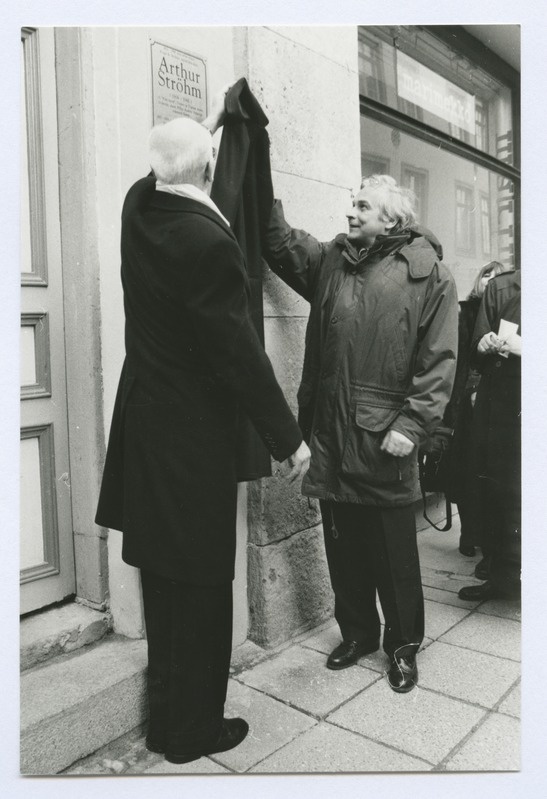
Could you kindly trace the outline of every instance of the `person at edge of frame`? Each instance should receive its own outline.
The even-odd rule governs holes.
[[[459,598],[470,601],[501,598],[519,601],[521,593],[521,311],[521,272],[517,269],[497,276],[489,282],[483,297],[473,334],[472,359],[481,373],[474,410],[472,434],[474,451],[474,471],[479,484],[479,497],[483,531],[486,533],[485,550],[489,555],[489,569],[482,584],[466,586],[459,591]]]
[[[492,278],[507,270],[499,261],[491,261],[481,267],[476,276],[471,290],[465,299],[459,302],[458,331],[458,354],[454,387],[443,417],[443,424],[453,430],[449,456],[447,498],[456,504],[460,521],[459,553],[472,558],[476,553],[475,546],[482,546],[482,558],[475,568],[476,577],[488,571],[489,556],[483,532],[478,493],[478,482],[472,465],[473,449],[472,424],[477,388],[480,381],[480,373],[475,365],[471,366],[471,342],[476,321],[487,284]]]
[[[309,463],[309,450],[279,386],[251,320],[248,307],[249,286],[243,255],[227,222],[209,196],[214,167],[212,134],[223,123],[225,90],[203,123],[179,118],[153,128],[149,139],[152,175],[137,181],[129,190],[123,206],[121,242],[126,351],[111,428],[96,519],[98,525],[123,531],[122,560],[140,569],[148,650],[147,686],[149,718],[146,746],[172,763],[183,763],[237,746],[246,737],[249,726],[243,718],[224,718],[232,639],[232,591],[236,538],[236,448],[238,405],[245,410],[274,459],[288,462],[291,482],[304,474]]]
[[[442,250],[434,235],[415,226],[414,195],[387,175],[374,175],[364,179],[346,215],[350,229],[324,244],[306,232],[292,228],[285,220],[281,201],[274,202],[264,255],[271,269],[310,303],[302,378],[298,394],[300,426],[311,450],[311,464],[302,484],[303,494],[320,500],[327,559],[342,642],[330,653],[326,664],[329,669],[344,669],[379,648],[380,621],[375,602],[377,591],[385,619],[383,647],[389,659],[387,680],[395,692],[409,692],[418,681],[416,656],[424,636],[424,606],[413,503],[418,497],[416,448],[439,423],[451,392],[456,365],[458,300],[453,276],[441,262]]]

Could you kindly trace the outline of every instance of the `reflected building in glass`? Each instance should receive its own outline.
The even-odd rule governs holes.
[[[519,178],[516,139],[516,79],[504,63],[480,52],[475,41],[467,46],[465,34],[450,38],[450,29],[440,26],[369,26],[359,28],[359,78],[361,106],[362,175],[385,172],[416,193],[419,222],[433,231],[442,243],[445,263],[453,272],[461,299],[468,294],[479,267],[491,260],[499,260],[509,269],[518,265],[517,208]]]

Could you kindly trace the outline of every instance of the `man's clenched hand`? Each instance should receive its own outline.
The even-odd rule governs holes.
[[[298,449],[290,456],[285,461],[291,469],[288,478],[289,482],[292,483],[296,481],[299,477],[304,477],[309,467],[311,454],[309,448],[303,440]]]
[[[414,447],[414,443],[404,435],[394,430],[390,430],[385,436],[381,445],[381,450],[395,457],[403,457],[410,454]]]

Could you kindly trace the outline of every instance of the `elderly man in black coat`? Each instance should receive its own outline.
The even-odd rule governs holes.
[[[154,175],[140,180],[129,190],[123,207],[121,243],[126,352],[113,417],[96,520],[102,526],[123,531],[123,560],[141,570],[144,610],[148,644],[149,750],[164,753],[168,762],[183,763],[239,745],[249,730],[244,719],[223,719],[231,649],[232,617],[232,583],[234,572],[237,484],[235,453],[239,410],[243,408],[274,459],[289,462],[291,481],[306,472],[310,454],[251,321],[248,308],[249,289],[244,258],[227,221],[208,196],[215,163],[211,135],[223,122],[224,94],[202,125],[190,119],[177,119],[153,129],[150,138],[150,160]]]

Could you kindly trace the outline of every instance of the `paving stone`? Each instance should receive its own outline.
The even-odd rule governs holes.
[[[500,704],[497,709],[501,713],[507,714],[520,719],[521,711],[521,685],[519,683]]]
[[[396,772],[429,771],[431,766],[427,763],[330,724],[320,723],[251,769],[251,773],[335,773]]]
[[[468,734],[484,715],[485,711],[454,699],[439,695],[419,686],[407,694],[397,694],[390,689],[386,680],[381,680],[362,692],[328,717],[329,721],[425,760],[436,766]]]
[[[429,638],[436,639],[460,622],[464,618],[469,615],[470,610],[427,600],[424,601],[425,612],[425,630]]]
[[[319,632],[315,632],[300,641],[300,645],[308,647],[324,653],[331,652],[340,642],[340,629],[335,621],[328,626],[322,628]]]
[[[111,776],[112,772],[103,761],[92,761],[71,767],[60,773],[72,776],[98,776],[102,775],[107,776]]]
[[[324,655],[301,646],[296,646],[290,648],[273,658],[240,675],[238,680],[248,685],[319,717],[323,716],[378,679],[378,675],[369,669],[361,668],[351,668],[340,671],[326,669]]]
[[[420,557],[420,561],[422,568],[444,571],[467,577],[473,574],[476,564],[480,559],[480,550],[475,557],[467,557],[460,554],[458,549],[460,532],[459,524],[455,524],[450,531],[442,532],[438,531],[431,527],[419,533],[418,538],[418,545]]]
[[[473,613],[441,637],[442,642],[452,644],[516,661],[520,660],[521,626],[518,622],[504,618],[477,613]]]
[[[237,747],[227,752],[213,755],[214,760],[236,772],[245,772],[257,763],[317,723],[313,718],[292,708],[273,698],[230,679],[225,713],[229,717],[241,716],[249,723],[250,729],[246,739]]]
[[[520,601],[510,600],[498,599],[481,603],[477,609],[479,613],[507,618],[521,622],[521,605]]]
[[[419,678],[421,686],[435,690],[447,695],[489,708],[494,706],[520,675],[520,664],[513,661],[441,643],[435,641],[423,654],[419,661]]]
[[[474,602],[468,602],[460,599],[457,594],[450,590],[445,590],[438,588],[431,587],[427,585],[423,585],[424,598],[427,600],[435,601],[440,603],[457,607],[463,608],[468,610],[476,607],[480,604],[478,601]]]
[[[518,771],[520,767],[520,721],[497,713],[493,713],[466,742],[459,751],[444,764],[444,771]]]
[[[422,568],[421,572],[422,576],[422,585],[447,591],[457,594],[459,590],[465,586],[472,585],[478,585],[482,582],[472,577],[467,577],[454,574],[450,572],[437,571],[432,569]],[[472,603],[467,603],[469,607],[473,607]]]
[[[229,770],[209,758],[203,757],[199,759],[186,764],[177,765],[168,762],[163,759],[158,763],[146,769],[142,773],[147,775],[174,774],[202,775],[209,774],[231,774]]]
[[[230,674],[235,675],[246,669],[250,668],[270,656],[269,652],[251,641],[247,640],[242,644],[234,649],[231,657]]]

